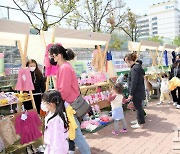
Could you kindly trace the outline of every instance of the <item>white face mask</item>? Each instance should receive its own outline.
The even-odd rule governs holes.
[[[29,67],[31,72],[35,72],[33,71],[37,68],[35,67]]]
[[[46,112],[48,111],[47,106],[47,105],[42,102],[41,103],[41,109]]]

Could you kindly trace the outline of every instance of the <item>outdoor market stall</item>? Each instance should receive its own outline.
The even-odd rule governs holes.
[[[54,27],[52,31],[51,32],[47,32],[41,31],[41,35],[40,36],[38,35],[34,36],[30,35],[29,39],[28,50],[28,58],[32,58],[36,60],[39,64],[44,65],[44,59],[42,55],[45,55],[45,48],[48,44],[52,43],[52,44],[56,43],[60,43],[61,44],[66,48],[94,48],[95,45],[98,45],[98,50],[100,54],[101,62],[100,67],[101,68],[97,71],[102,72],[106,70],[102,67],[105,61],[103,55],[107,55],[106,54],[108,47],[108,43],[110,39],[111,36],[109,34],[105,34],[93,32],[74,30],[66,29],[62,28]],[[86,85],[81,86],[80,89],[82,93],[86,94],[89,89],[90,91],[90,89],[94,91],[93,93],[95,93],[96,92],[98,87],[101,86],[105,86],[109,87],[109,83],[108,80],[104,82],[98,82],[92,85],[84,86]],[[101,101],[100,106],[100,108],[102,108],[110,105],[105,101]],[[100,45],[105,45],[105,50],[101,51]],[[47,87],[46,87],[48,90],[49,81],[50,77],[49,75],[47,82]],[[42,45],[41,46],[41,47],[38,46]]]
[[[156,42],[143,40],[140,42],[128,42],[128,47],[130,51],[135,51],[137,52],[137,56],[139,56],[140,52],[140,51],[145,52],[147,50],[149,50],[149,52],[152,58],[152,66],[148,68],[148,71],[147,71],[145,76],[146,80],[146,84],[149,91],[151,91],[151,97],[155,97],[159,98],[159,85],[157,79],[158,75],[159,77],[160,70],[157,68],[159,63],[160,58],[159,51],[160,42]]]
[[[5,107],[9,105],[18,104],[18,113],[14,113],[11,107],[10,111],[11,115],[9,116],[0,115],[0,140],[4,142],[4,147],[7,148],[11,145],[11,152],[4,151],[7,153],[15,152],[17,149],[26,148],[26,146],[34,144],[37,139],[41,137],[42,133],[40,132],[39,127],[41,126],[41,122],[38,116],[32,92],[33,88],[34,89],[29,68],[26,67],[26,63],[27,53],[29,38],[30,24],[8,20],[4,20],[0,19],[0,45],[6,46],[11,45],[16,46],[16,42],[20,53],[20,56],[22,64],[19,69],[18,76],[18,80],[14,90],[20,91],[20,93],[9,92],[5,93],[0,93],[1,97],[0,98],[1,103],[0,104],[0,108]],[[33,110],[26,111],[22,111],[22,104],[29,100],[32,102]],[[29,93],[23,93],[23,91],[29,91]],[[34,126],[35,130],[31,129],[33,124]],[[26,124],[23,122],[27,119]],[[19,145],[19,138],[21,143]],[[27,124],[28,122],[28,126],[25,126]],[[28,127],[30,128],[25,130]],[[16,142],[16,145],[13,143]]]
[[[14,45],[15,43],[16,40],[17,42],[18,48],[20,53],[22,64],[22,68],[25,68],[26,66],[26,60],[27,52],[28,42],[29,38],[30,24],[19,22],[14,21],[6,20],[1,19],[0,22],[0,40],[1,40],[3,40],[1,44],[1,41],[0,41],[0,45],[3,45],[4,45],[10,41],[14,41]],[[31,102],[32,100],[32,104],[33,108],[36,108],[32,92],[33,89],[31,90],[24,88],[18,88],[16,89],[22,91],[20,92],[23,96],[23,91],[29,91],[30,97]],[[17,101],[19,102],[11,102],[13,103],[17,103],[18,105],[18,110],[20,113],[21,109],[22,101]],[[2,104],[1,103],[0,107],[3,106],[8,105],[12,105],[7,103],[9,102]],[[27,80],[26,83],[30,82],[31,81]]]

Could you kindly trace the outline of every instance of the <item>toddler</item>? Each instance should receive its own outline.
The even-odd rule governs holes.
[[[127,126],[124,116],[124,114],[122,106],[123,94],[122,96],[123,89],[123,85],[119,83],[116,83],[114,87],[113,88],[113,89],[110,94],[109,99],[111,103],[112,113],[112,117],[114,121],[114,130],[112,132],[113,135],[118,135],[120,133],[126,133],[127,131]],[[119,121],[121,120],[123,125],[123,129],[121,130],[119,130]]]
[[[161,86],[160,90],[161,90],[160,98],[160,102],[156,103],[159,105],[165,101],[166,100],[167,100],[169,104],[170,102],[169,87],[169,83],[167,74],[165,73],[163,73],[161,77]]]

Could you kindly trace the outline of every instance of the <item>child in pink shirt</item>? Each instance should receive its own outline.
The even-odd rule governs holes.
[[[64,101],[63,101],[59,92],[54,90],[49,90],[51,91],[46,91],[43,96],[43,102],[44,109],[45,107],[47,112],[48,110],[48,114],[45,118],[45,127],[44,138],[44,142],[46,145],[45,151],[44,154],[67,154],[68,152],[69,147],[68,146],[68,139],[67,141],[68,135],[67,133],[68,129],[68,122],[64,105]]]

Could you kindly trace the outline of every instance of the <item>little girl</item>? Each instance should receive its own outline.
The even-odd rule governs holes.
[[[54,90],[49,90],[44,93],[43,98],[42,107],[43,105],[44,110],[48,111],[48,115],[45,118],[45,127],[44,138],[44,142],[46,145],[45,151],[44,154],[67,154],[68,152],[69,147],[67,137],[68,139],[68,133],[67,135],[68,127],[68,122],[66,117],[66,113],[64,105],[64,101],[63,101],[59,92]]]
[[[159,105],[162,103],[166,101],[169,103],[172,103],[170,101],[170,97],[169,92],[170,94],[169,87],[169,82],[168,77],[166,73],[163,73],[161,76],[161,86],[160,90],[161,90],[160,98],[160,102],[156,103]]]
[[[127,126],[124,116],[124,114],[122,106],[123,94],[122,96],[123,88],[122,84],[118,83],[116,83],[111,93],[109,98],[111,103],[112,113],[112,117],[114,121],[114,131],[112,131],[113,136],[114,135],[118,135],[120,133],[126,133],[127,131]],[[121,130],[119,130],[119,121],[121,120],[123,125],[123,129]]]

